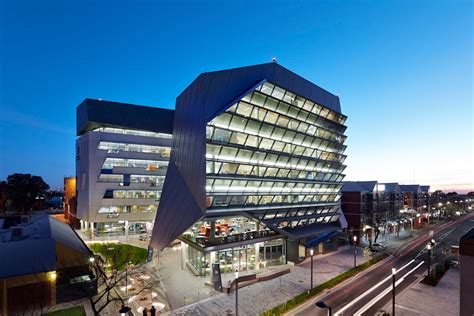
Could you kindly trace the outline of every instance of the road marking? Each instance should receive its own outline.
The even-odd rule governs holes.
[[[335,316],[339,316],[343,315],[343,312],[349,308],[367,295],[373,291],[385,282],[389,280],[392,276],[388,276],[388,277],[384,279],[371,288],[363,294],[352,301],[343,308],[334,314]],[[412,259],[411,261],[406,264],[396,271],[396,273],[400,272],[415,261],[415,259]]]
[[[370,308],[382,298],[392,290],[392,286],[390,286],[382,292],[373,299],[367,304],[356,312],[354,315],[356,316],[360,316]],[[396,281],[395,286],[395,287],[404,281],[405,277],[406,277],[420,267],[424,262],[425,261],[421,261],[417,266],[408,272],[401,278]]]

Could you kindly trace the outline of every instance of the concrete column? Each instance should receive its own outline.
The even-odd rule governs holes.
[[[255,246],[255,268],[257,271],[260,267],[260,263],[259,252],[260,247],[259,243],[256,243]],[[257,225],[258,227],[258,224]]]
[[[94,230],[94,222],[90,222],[90,229],[93,230]]]
[[[187,255],[187,249],[188,245],[181,241],[181,269],[184,270],[186,269]]]
[[[125,221],[125,236],[128,237],[129,235],[129,221]]]
[[[215,251],[211,251],[209,254],[209,265],[211,269],[210,278],[210,283],[213,284],[214,282],[214,280],[212,268],[214,263],[215,263],[216,259],[216,253]]]

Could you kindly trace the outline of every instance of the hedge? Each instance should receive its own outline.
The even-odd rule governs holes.
[[[315,296],[319,294],[323,291],[327,289],[331,288],[354,276],[360,272],[364,270],[378,262],[386,258],[388,255],[384,254],[373,258],[368,261],[337,276],[321,284],[309,291],[306,291],[300,294],[284,303],[277,306],[270,310],[265,311],[261,316],[276,316],[281,315],[291,310],[308,299]]]

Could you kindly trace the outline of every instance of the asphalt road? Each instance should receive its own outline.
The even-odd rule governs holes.
[[[458,245],[460,237],[470,229],[474,227],[474,212],[454,221],[436,223],[427,228],[415,238],[402,246],[394,252],[392,256],[386,259],[374,268],[361,273],[345,283],[328,292],[324,295],[312,300],[288,314],[297,316],[310,315],[327,315],[327,310],[315,307],[315,302],[320,299],[327,305],[332,307],[332,311],[334,316],[355,315],[373,315],[392,300],[392,267],[396,268],[396,293],[400,293],[405,289],[413,285],[422,274],[426,274],[428,265],[427,261],[428,257],[425,244],[434,237],[437,243],[433,250],[434,254],[431,263],[442,260],[447,255],[443,253],[443,248],[449,249],[452,244]],[[429,235],[429,230],[433,230],[433,237]]]

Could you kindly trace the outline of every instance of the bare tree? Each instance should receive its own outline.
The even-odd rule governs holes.
[[[122,248],[117,248],[110,251],[105,259],[100,256],[96,256],[94,260],[89,262],[89,266],[91,278],[91,282],[79,282],[75,283],[74,292],[78,296],[75,298],[84,298],[88,300],[94,315],[101,315],[104,310],[112,303],[118,303],[119,306],[124,305],[132,296],[143,293],[145,291],[150,290],[156,285],[151,281],[144,281],[139,290],[133,291],[133,294],[127,294],[119,289],[126,284],[130,278],[138,279],[139,275],[143,274],[144,269],[143,265],[134,265],[129,263],[131,256],[131,250]],[[67,274],[66,270],[61,273]]]

